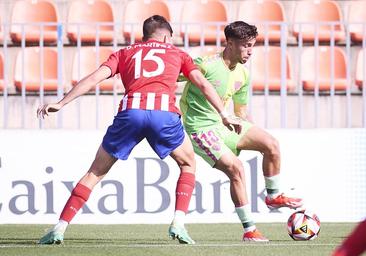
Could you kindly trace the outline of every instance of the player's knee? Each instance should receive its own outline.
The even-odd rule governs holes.
[[[196,167],[196,162],[193,150],[192,153],[188,153],[183,159],[177,159],[177,163],[181,170],[183,171],[192,172],[190,173],[195,173]]]
[[[268,152],[264,152],[272,158],[278,158],[280,157],[280,153],[279,142],[274,137],[270,137],[272,138],[269,138],[267,143],[266,144],[266,151]]]
[[[89,172],[93,174],[98,177],[107,174],[110,168],[106,167],[100,160],[96,158],[93,162],[89,170]]]
[[[241,182],[243,174],[244,174],[244,168],[239,159],[238,161],[234,161],[227,165],[227,171],[226,173],[230,180],[233,181],[239,181]]]

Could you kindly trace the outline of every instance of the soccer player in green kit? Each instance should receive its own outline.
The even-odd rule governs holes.
[[[225,33],[227,44],[223,52],[217,54],[196,59],[195,62],[207,80],[211,82],[226,106],[233,100],[235,117],[242,119],[242,132],[237,134],[221,124],[221,116],[229,115],[226,111],[219,114],[204,97],[200,91],[192,82],[188,81],[185,87],[180,103],[181,110],[183,114],[183,123],[193,145],[195,152],[213,167],[222,171],[230,178],[230,193],[238,216],[244,228],[243,241],[256,241],[260,242],[269,241],[256,228],[252,218],[246,190],[243,165],[237,156],[241,150],[254,150],[263,153],[263,171],[267,195],[265,199],[266,205],[271,209],[286,207],[295,209],[302,206],[302,200],[298,198],[290,198],[281,193],[279,185],[280,177],[280,152],[277,140],[268,133],[250,122],[247,113],[247,109],[249,78],[248,70],[243,66],[251,56],[253,47],[256,41],[257,28],[242,21],[237,21],[225,26]]]

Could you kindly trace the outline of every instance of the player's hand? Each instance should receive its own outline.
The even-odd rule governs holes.
[[[48,116],[50,112],[55,112],[59,111],[62,107],[62,105],[58,103],[53,103],[51,104],[46,104],[42,106],[40,106],[37,110],[37,116],[38,118],[42,118],[44,119],[46,115]]]
[[[238,134],[240,134],[242,130],[242,128],[241,119],[236,117],[232,117],[228,116],[229,117],[223,117],[222,120],[223,124],[231,131],[233,131],[233,130]]]

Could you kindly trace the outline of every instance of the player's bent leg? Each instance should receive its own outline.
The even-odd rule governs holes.
[[[235,206],[239,206],[244,205],[248,203],[248,199],[246,190],[245,185],[246,184],[243,165],[239,159],[230,151],[222,155],[222,157],[215,163],[214,167],[220,170],[225,173],[228,177],[230,181],[230,190],[231,198]]]
[[[300,208],[303,204],[302,199],[289,197],[283,194],[279,194],[279,182],[280,164],[281,162],[279,144],[277,140],[271,135],[264,130],[256,126],[252,126],[247,132],[239,141],[236,147],[241,150],[253,150],[261,152],[263,155],[263,163],[262,163],[267,193],[266,199],[265,200],[266,204],[269,209],[277,209],[283,207],[287,207],[293,209]]]
[[[173,239],[177,239],[181,244],[195,244],[195,242],[189,235],[187,231],[184,226],[185,215],[188,211],[188,207],[195,184],[195,160],[194,155],[193,148],[187,136],[185,136],[183,143],[170,154],[172,158],[176,161],[181,171],[179,178],[177,182],[176,193],[176,200],[174,218],[169,228],[168,233],[169,237]]]
[[[117,160],[117,159],[112,156],[100,145],[94,160],[91,166],[86,174],[80,179],[79,183],[82,184],[91,189],[93,189],[96,184],[101,180],[102,180]]]
[[[274,137],[264,130],[256,126],[252,126],[238,142],[236,147],[240,150],[249,150],[258,151],[263,154],[263,172],[264,176],[272,176],[278,174],[280,171],[280,162],[281,164],[280,154],[279,143]]]
[[[248,202],[248,198],[245,185],[246,183],[244,173],[244,169],[242,163],[230,150],[221,156],[219,160],[215,163],[214,167],[222,171],[229,177],[230,183],[230,191],[232,200],[235,206],[235,210],[241,222],[244,229],[244,233],[242,239],[243,241],[264,242],[270,241],[260,233],[257,229],[252,219],[250,206]]]
[[[60,217],[59,223],[54,226],[50,231],[39,240],[38,244],[60,244],[63,242],[64,234],[68,225],[80,209],[85,203],[88,199],[92,190],[97,183],[106,175],[117,159],[111,156],[100,146],[97,152],[95,159],[87,173],[82,177],[71,193],[71,195],[65,205]]]
[[[193,147],[187,135],[186,134],[184,140],[181,145],[171,152],[170,156],[175,160],[179,167],[182,172],[187,172],[192,173],[194,174],[196,170],[196,165]]]

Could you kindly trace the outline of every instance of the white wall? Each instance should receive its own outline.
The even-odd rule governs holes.
[[[100,131],[76,130],[0,130],[0,223],[55,223],[70,193],[69,190],[88,169],[104,133]],[[284,191],[304,198],[306,208],[316,213],[322,221],[358,221],[366,216],[366,129],[319,129],[317,130],[271,130],[270,132],[279,139],[282,151],[282,186]],[[101,184],[97,185],[86,206],[93,213],[78,214],[72,223],[169,223],[173,214],[175,185],[178,175],[178,169],[171,157],[161,162],[145,141],[133,151],[128,161],[119,161],[105,178]],[[220,172],[211,168],[197,156],[197,184],[190,206],[191,211],[187,221],[193,223],[216,222],[238,222],[229,194],[228,178]],[[261,157],[258,153],[246,151],[241,153],[240,158],[244,164],[249,196],[255,221],[260,222],[271,222],[286,221],[292,211],[284,210],[270,214],[263,201],[264,182],[261,172]]]

